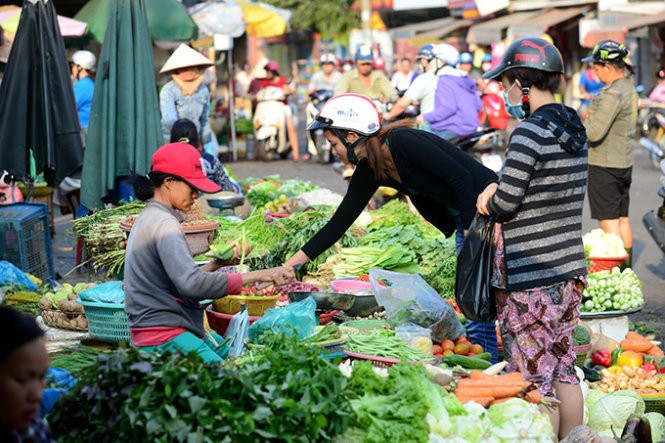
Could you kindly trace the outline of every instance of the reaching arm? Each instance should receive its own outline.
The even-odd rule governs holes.
[[[383,119],[388,121],[392,120],[399,115],[411,104],[412,100],[406,96],[402,96],[394,105],[391,111],[383,113]]]

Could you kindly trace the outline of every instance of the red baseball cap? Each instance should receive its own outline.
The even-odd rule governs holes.
[[[180,178],[194,188],[203,193],[215,193],[220,191],[221,187],[211,180],[206,177],[203,167],[203,160],[199,151],[189,144],[181,142],[165,144],[155,152],[152,157],[152,172],[159,172],[175,176]]]

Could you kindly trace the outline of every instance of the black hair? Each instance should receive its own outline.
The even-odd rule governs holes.
[[[657,69],[655,74],[657,79],[665,79],[665,66],[660,65]]]
[[[151,172],[146,176],[136,175],[130,176],[130,182],[134,190],[135,197],[139,200],[146,201],[154,197],[155,188],[161,186],[167,178],[171,178],[177,181],[183,181],[181,178],[173,175],[160,172]]]
[[[33,318],[10,307],[0,306],[0,337],[3,337],[0,341],[0,363],[4,362],[12,352],[24,345],[38,338],[44,336],[44,332],[37,324]]]
[[[178,119],[173,125],[170,134],[170,143],[180,142],[184,142],[189,144],[198,149],[200,145],[200,140],[197,127],[194,122],[188,119]]]
[[[510,83],[518,80],[523,87],[530,87],[534,86],[539,89],[544,91],[548,91],[552,93],[556,93],[560,90],[562,81],[562,74],[558,72],[551,72],[533,69],[531,68],[515,68],[503,72],[503,75],[505,75]]]

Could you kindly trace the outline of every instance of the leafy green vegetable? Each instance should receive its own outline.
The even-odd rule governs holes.
[[[591,336],[587,329],[580,325],[577,325],[573,332],[574,346],[579,346],[589,344],[591,340]]]

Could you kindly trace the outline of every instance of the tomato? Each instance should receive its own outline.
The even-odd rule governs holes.
[[[658,373],[658,368],[655,363],[650,362],[646,362],[642,364],[641,368],[647,373],[655,374]]]
[[[464,342],[468,342],[468,341],[467,337],[463,336],[458,338],[454,341],[455,345],[457,345]]]
[[[476,354],[476,355],[479,354],[483,353],[484,350],[483,350],[482,346],[477,344],[473,344],[470,348],[470,352]]]
[[[465,342],[461,342],[455,346],[453,350],[454,353],[460,355],[465,355],[469,353],[470,351],[470,347],[469,343]]]
[[[455,345],[455,343],[451,340],[447,339],[442,342],[441,346],[444,352],[445,351],[449,350],[451,351],[454,349]]]

